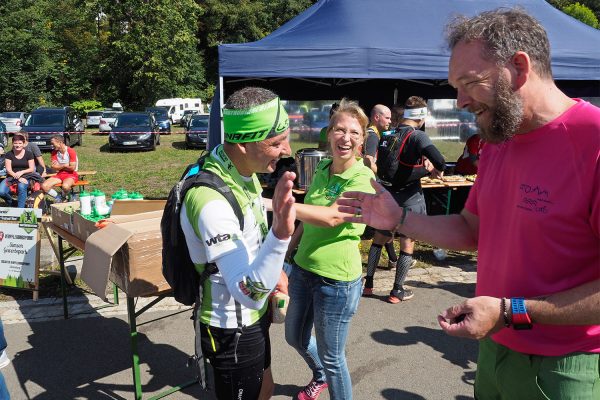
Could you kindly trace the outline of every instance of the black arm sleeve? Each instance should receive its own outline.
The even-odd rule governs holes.
[[[416,143],[419,149],[420,154],[428,158],[436,169],[439,171],[445,171],[445,161],[439,150],[435,147],[430,139],[425,132],[421,131],[415,131]]]
[[[438,171],[444,171],[446,167],[445,165],[445,161],[442,155],[436,147],[432,144],[423,149],[423,155],[427,157]]]

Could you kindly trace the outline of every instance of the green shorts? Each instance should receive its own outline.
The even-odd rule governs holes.
[[[544,400],[548,399],[557,400],[600,400],[600,355],[593,353],[573,353],[563,356],[546,356],[530,355],[517,352],[495,342],[488,338],[480,341],[478,363],[475,385],[475,400]]]

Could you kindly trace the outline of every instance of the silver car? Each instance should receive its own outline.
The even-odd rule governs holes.
[[[12,133],[20,131],[29,114],[24,112],[2,112],[0,115],[0,119],[6,126],[7,132]]]
[[[112,111],[105,111],[100,118],[99,127],[99,131],[102,132],[110,132],[112,129],[111,124],[114,124],[118,116],[122,112]]]
[[[91,111],[87,112],[86,121],[86,127],[97,127],[99,126],[101,117],[103,113],[103,111],[93,110],[95,111]]]

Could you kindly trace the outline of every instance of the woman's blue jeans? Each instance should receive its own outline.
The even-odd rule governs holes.
[[[7,388],[3,374],[0,371],[0,400],[9,400],[10,396]],[[6,349],[7,345],[6,339],[5,338],[3,325],[1,319],[0,321],[0,353]]]
[[[345,348],[350,322],[357,309],[362,289],[361,277],[349,282],[333,280],[314,274],[294,265],[289,280],[289,287],[290,303],[287,311],[285,323],[285,337],[288,344],[295,348],[304,359],[312,371],[314,380],[328,383],[328,388],[331,400],[352,400],[352,386],[345,355]],[[310,336],[314,324],[316,337]]]
[[[20,208],[24,208],[26,202],[29,183],[24,183],[18,182],[17,194],[18,204],[16,205]],[[6,183],[6,179],[0,183],[0,197],[4,199],[10,207],[12,203],[12,196],[10,191],[10,187]]]

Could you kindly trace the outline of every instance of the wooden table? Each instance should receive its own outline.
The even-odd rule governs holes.
[[[459,188],[466,187],[470,187],[475,183],[467,180],[463,181],[444,181],[440,183],[421,183],[423,190],[441,188],[447,188],[447,197],[445,203],[445,213],[447,216],[450,212],[450,207],[452,192]],[[441,201],[439,202],[443,204],[445,202]]]

